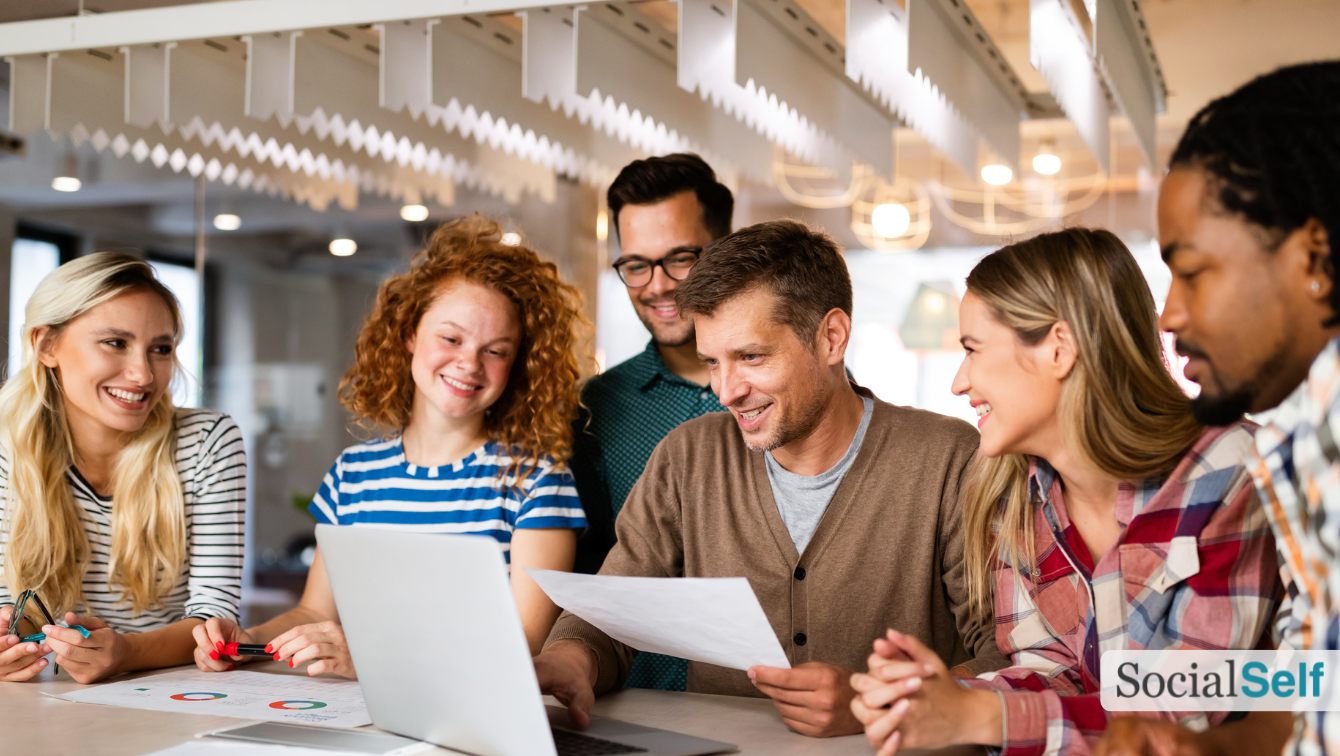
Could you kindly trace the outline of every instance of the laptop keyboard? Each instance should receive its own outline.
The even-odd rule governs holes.
[[[647,753],[647,749],[631,746],[616,742],[564,730],[552,730],[558,756],[601,756],[610,754]]]

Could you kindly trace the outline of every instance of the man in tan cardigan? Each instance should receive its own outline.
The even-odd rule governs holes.
[[[677,304],[696,326],[698,352],[710,370],[712,387],[729,413],[712,413],[682,424],[658,445],[616,521],[617,542],[599,574],[650,577],[747,577],[793,666],[790,670],[756,667],[745,672],[698,662],[689,664],[688,690],[692,692],[771,697],[787,726],[806,735],[827,736],[861,732],[861,726],[849,711],[851,671],[864,669],[872,641],[890,627],[915,636],[968,675],[1007,666],[989,629],[970,621],[963,575],[960,494],[978,437],[967,423],[928,412],[885,404],[846,379],[843,362],[851,331],[852,286],[839,249],[832,239],[791,220],[743,228],[709,249],[676,290]],[[574,615],[563,613],[535,664],[541,687],[567,704],[574,719],[584,724],[595,695],[621,686],[637,653]]]

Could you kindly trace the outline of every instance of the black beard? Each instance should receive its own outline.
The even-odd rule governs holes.
[[[1209,397],[1203,393],[1191,401],[1191,412],[1199,423],[1205,426],[1228,426],[1240,419],[1250,408],[1255,398],[1254,392],[1243,389],[1220,397]]]

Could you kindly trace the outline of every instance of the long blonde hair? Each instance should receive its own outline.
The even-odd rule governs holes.
[[[1124,480],[1140,480],[1170,472],[1203,431],[1190,413],[1190,400],[1175,382],[1164,358],[1153,297],[1135,259],[1116,236],[1105,230],[1074,228],[1041,235],[1000,249],[983,259],[967,277],[967,290],[983,300],[995,320],[1013,330],[1022,345],[1037,345],[1059,321],[1070,325],[1078,354],[1074,367],[1062,386],[1057,415],[1063,440],[1100,470]],[[992,616],[992,568],[997,557],[1018,571],[1033,569],[1033,504],[1029,499],[1029,459],[1024,455],[977,456],[964,499],[965,558],[970,604],[980,619]]]
[[[58,375],[34,356],[60,338],[67,325],[97,306],[129,291],[149,291],[161,297],[173,317],[175,342],[181,336],[181,318],[176,298],[156,277],[150,264],[128,255],[104,251],[64,264],[41,282],[27,304],[23,329],[23,361],[0,390],[0,440],[9,458],[9,475],[0,537],[6,537],[4,578],[11,593],[36,588],[55,613],[86,607],[81,586],[91,552],[79,509],[66,476],[75,458]],[[164,391],[141,429],[129,435],[113,471],[112,546],[109,568],[110,581],[129,599],[136,614],[158,604],[177,584],[185,559],[184,498],[175,463],[175,413],[170,390]],[[37,344],[37,328],[49,327]],[[174,356],[174,379],[181,373]]]

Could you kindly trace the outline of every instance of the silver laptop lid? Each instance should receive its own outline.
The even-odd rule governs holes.
[[[382,729],[482,756],[555,756],[555,748],[519,614],[515,606],[500,545],[490,537],[413,533],[378,528],[317,524],[316,535],[372,722]]]

